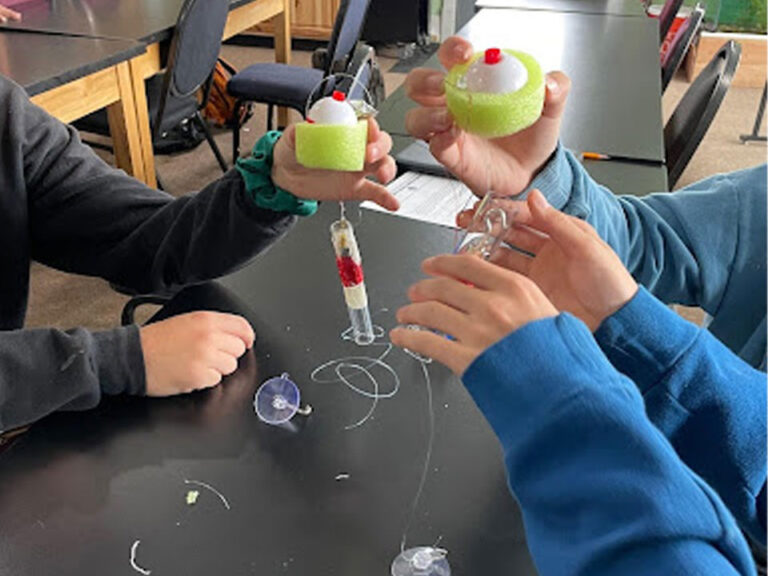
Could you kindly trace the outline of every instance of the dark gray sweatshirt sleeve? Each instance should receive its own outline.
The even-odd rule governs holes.
[[[0,432],[23,426],[57,410],[83,410],[95,407],[103,394],[143,394],[145,390],[145,375],[138,327],[134,325],[101,332],[90,332],[81,328],[64,331],[49,328],[0,332]]]
[[[176,199],[150,188],[105,164],[79,140],[77,133],[32,104],[19,87],[0,76],[0,131],[2,151],[2,209],[7,210],[0,223],[13,230],[4,236],[11,240],[13,258],[0,258],[4,263],[0,273],[24,277],[15,282],[3,281],[0,301],[0,370],[0,432],[32,422],[56,410],[80,410],[96,406],[103,394],[144,394],[144,367],[138,328],[130,327],[95,333],[86,330],[20,329],[27,287],[26,276],[30,258],[69,272],[101,277],[145,293],[216,277],[240,267],[281,236],[295,219],[291,216],[258,208],[249,200],[242,178],[234,170],[196,194]]]
[[[293,221],[292,216],[258,208],[247,195],[242,177],[234,169],[196,194],[175,199],[164,193],[151,189],[123,173],[108,166],[80,141],[76,131],[52,118],[24,99],[23,113],[15,118],[13,138],[21,143],[30,215],[32,258],[62,270],[101,277],[139,291],[146,292],[217,277],[245,263],[277,239]]]

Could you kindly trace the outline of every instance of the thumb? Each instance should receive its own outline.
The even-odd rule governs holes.
[[[571,217],[551,207],[542,193],[538,190],[533,190],[528,197],[528,204],[531,220],[526,225],[547,235],[567,254],[575,254],[580,246],[584,237],[584,231],[572,221]]]
[[[295,130],[295,125],[289,125],[283,132],[281,139],[285,141],[288,145],[291,150],[295,150],[295,141],[296,137]]]
[[[553,119],[560,119],[563,113],[571,86],[571,82],[568,76],[562,72],[557,71],[546,74],[546,89],[544,105],[542,115],[545,117]]]
[[[368,200],[373,202],[391,212],[397,211],[400,206],[399,202],[395,196],[384,186],[378,183],[365,179],[356,192],[353,200]]]
[[[460,173],[462,157],[462,151],[459,144],[459,140],[462,135],[461,129],[454,125],[447,131],[434,135],[429,141],[429,148],[432,155],[453,174],[460,178],[464,175]]]

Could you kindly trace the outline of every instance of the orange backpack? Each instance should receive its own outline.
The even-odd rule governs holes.
[[[229,80],[237,71],[230,63],[219,57],[213,72],[213,78],[207,103],[202,115],[217,127],[233,127],[236,99],[227,93],[227,84]],[[252,103],[248,103],[241,107],[239,124],[243,125],[252,115]]]

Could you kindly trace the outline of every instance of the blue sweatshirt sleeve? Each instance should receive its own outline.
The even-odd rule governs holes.
[[[530,188],[539,188],[558,209],[588,221],[616,252],[636,279],[663,302],[699,306],[715,319],[711,330],[732,349],[740,351],[766,315],[765,297],[752,298],[755,293],[765,295],[766,288],[766,165],[713,177],[672,193],[653,194],[645,197],[617,196],[622,190],[611,191],[596,183],[572,154],[560,146],[553,157],[533,181]],[[754,350],[755,358],[747,359],[756,366],[765,354],[763,337],[761,350]]]
[[[586,327],[570,315],[530,323],[490,348],[471,365],[463,376],[464,383],[497,435],[503,447],[510,488],[521,504],[529,547],[542,576],[682,574],[713,575],[755,574],[749,550],[731,515],[714,492],[680,461],[670,444],[645,416],[643,401],[634,384],[616,371],[603,355]]]
[[[765,500],[766,482],[766,376],[741,360],[707,332],[684,320],[641,288],[633,299],[604,322],[595,333],[596,340],[614,367],[634,381],[644,398],[648,417],[670,441],[682,459],[717,491],[746,531],[759,542],[766,542]]]

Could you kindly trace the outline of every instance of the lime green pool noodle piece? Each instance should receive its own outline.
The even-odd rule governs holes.
[[[305,167],[341,171],[359,171],[363,169],[367,143],[367,131],[368,121],[363,119],[353,126],[346,125],[318,124],[303,122],[296,125],[296,153],[297,161]]]
[[[459,80],[465,75],[470,65],[478,59],[484,56],[484,53],[476,53],[469,62],[452,67],[445,78],[445,88],[447,105],[457,125],[465,131],[487,138],[495,138],[510,135],[528,127],[537,121],[541,114],[543,106],[545,91],[544,75],[538,62],[531,56],[522,52],[504,49],[504,53],[515,57],[526,67],[528,74],[528,82],[516,92],[506,93],[471,92],[458,87]]]

